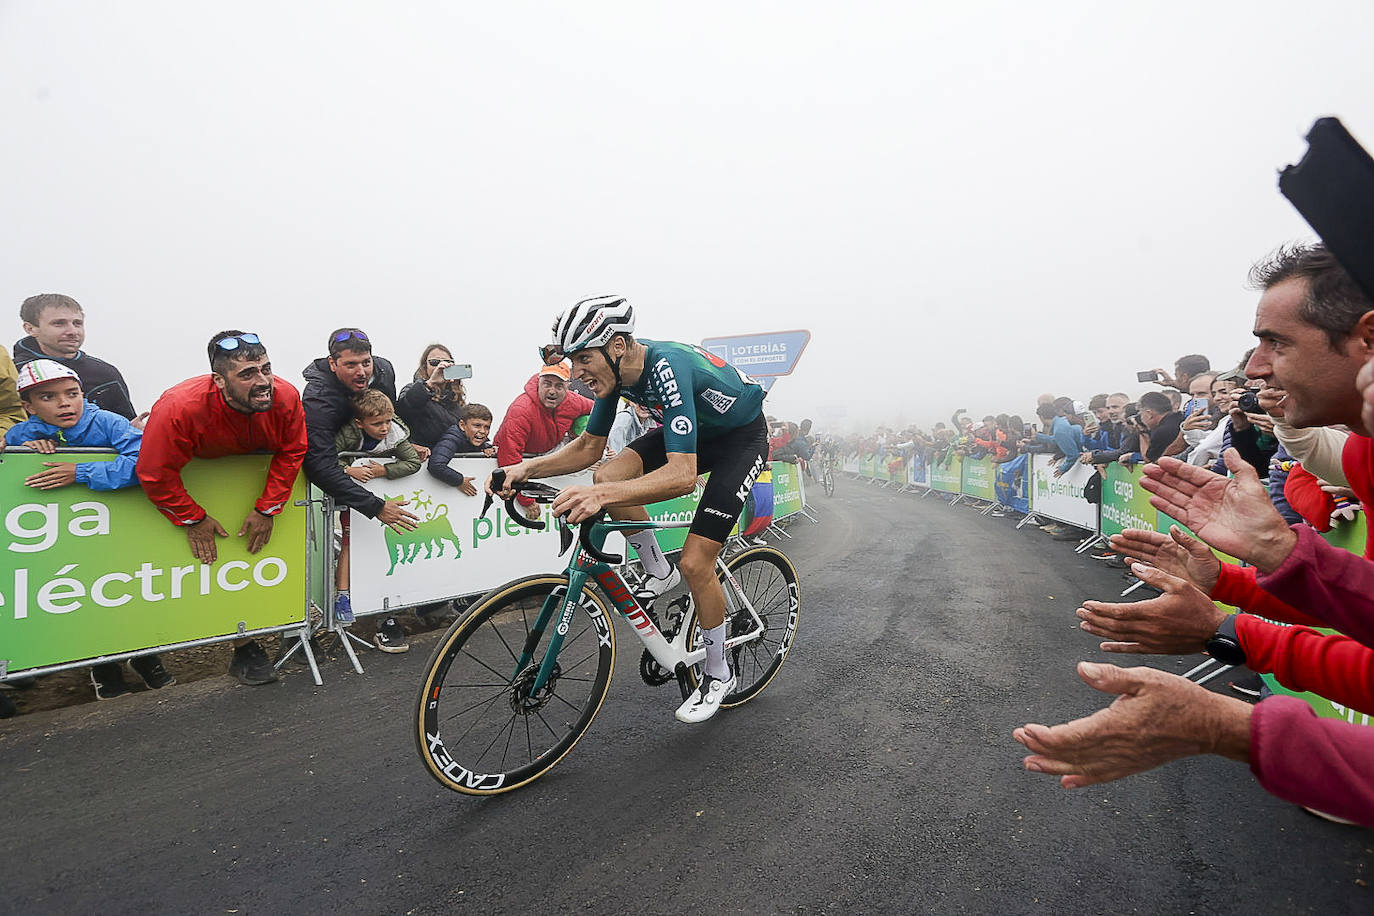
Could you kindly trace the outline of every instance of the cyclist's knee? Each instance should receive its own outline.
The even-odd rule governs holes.
[[[687,579],[689,583],[695,582],[699,583],[714,578],[714,558],[702,555],[698,552],[684,550],[680,558],[679,567],[683,577]]]

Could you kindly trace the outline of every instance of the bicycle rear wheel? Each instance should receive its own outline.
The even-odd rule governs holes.
[[[530,690],[551,636],[560,623],[556,615],[539,638],[526,668],[517,671],[517,662],[546,599],[560,603],[568,583],[564,576],[540,575],[513,581],[480,599],[446,633],[428,661],[415,712],[417,749],[430,774],[446,787],[469,795],[492,795],[516,789],[548,771],[567,754],[589,727],[608,691],[614,660],[614,636],[607,608],[596,593],[585,589],[570,621],[552,676],[538,692]]]
[[[822,483],[825,494],[829,497],[833,497],[835,487],[834,474],[828,462],[823,471],[823,476]]]
[[[721,577],[726,597],[727,639],[755,631],[759,626],[741,598],[746,598],[762,623],[762,631],[749,641],[732,646],[729,651],[731,667],[737,677],[737,687],[721,702],[723,707],[738,706],[758,695],[774,677],[788,654],[795,638],[800,606],[800,592],[795,569],[784,554],[772,547],[754,547],[737,554],[726,563],[735,585]],[[700,632],[694,604],[689,619],[683,624],[692,627],[691,645],[696,646]]]

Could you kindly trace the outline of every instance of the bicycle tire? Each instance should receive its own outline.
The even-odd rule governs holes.
[[[824,491],[827,497],[833,497],[835,488],[835,482],[833,473],[830,467],[827,465],[823,472],[822,482]]]
[[[800,591],[796,571],[784,553],[772,547],[761,546],[745,550],[728,560],[726,565],[764,622],[764,632],[755,640],[731,649],[731,666],[737,677],[737,686],[721,703],[722,707],[739,706],[757,696],[776,675],[794,643],[800,608]],[[745,608],[734,610],[732,588],[717,571],[727,595],[727,638],[754,629],[754,621]],[[695,646],[700,633],[695,604],[683,626],[692,627],[691,645]],[[696,679],[694,671],[691,676],[694,686]]]
[[[567,577],[547,574],[516,579],[482,597],[446,632],[427,663],[414,714],[416,747],[430,775],[445,787],[464,794],[483,796],[503,793],[524,786],[557,765],[590,727],[609,689],[614,663],[615,643],[609,610],[594,589],[584,589],[579,612],[573,615],[559,656],[557,673],[536,697],[529,694],[527,684],[543,659],[548,634],[556,629],[558,620],[551,621],[524,671],[514,671],[520,652],[544,599],[556,588],[567,586]]]

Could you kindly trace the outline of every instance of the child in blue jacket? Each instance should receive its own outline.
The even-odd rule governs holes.
[[[20,369],[17,382],[21,402],[30,415],[29,419],[5,431],[5,445],[24,446],[49,455],[59,447],[112,448],[119,456],[110,462],[44,462],[46,470],[25,479],[26,485],[40,489],[53,489],[77,483],[85,484],[93,490],[109,491],[132,486],[138,483],[135,470],[142,434],[126,417],[102,409],[84,399],[79,378],[70,368],[51,360],[33,360]]]
[[[113,461],[44,462],[45,470],[24,479],[27,486],[47,490],[81,483],[96,491],[117,490],[137,484],[136,466],[142,435],[124,416],[99,408],[85,399],[79,378],[73,370],[55,361],[38,359],[25,364],[18,372],[17,386],[21,401],[31,418],[5,431],[5,446],[24,446],[41,453],[52,454],[60,447],[111,448],[119,453]],[[90,669],[97,699],[110,699],[130,693],[119,662],[106,662]],[[176,682],[153,653],[130,659],[130,665],[150,688],[157,689]]]

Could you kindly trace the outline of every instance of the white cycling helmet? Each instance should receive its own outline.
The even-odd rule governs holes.
[[[612,295],[582,299],[556,317],[553,327],[553,344],[568,355],[590,347],[603,347],[616,333],[623,333],[633,336],[635,326],[634,309],[625,297]]]

